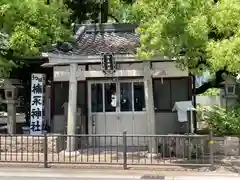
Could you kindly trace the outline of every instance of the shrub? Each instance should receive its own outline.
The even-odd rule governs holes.
[[[201,119],[207,122],[208,126],[213,132],[214,134],[219,135],[239,135],[240,133],[240,107],[239,105],[229,109],[221,108],[220,106],[206,107],[199,107],[198,110],[198,116],[201,116]]]

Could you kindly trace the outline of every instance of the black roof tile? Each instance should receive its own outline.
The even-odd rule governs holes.
[[[139,45],[139,36],[135,33],[136,25],[128,24],[103,24],[101,25],[82,25],[77,28],[78,30],[75,35],[76,39],[76,43],[71,44],[70,48],[68,44],[68,51],[64,51],[61,45],[57,48],[53,49],[52,53],[56,54],[73,55],[78,55],[85,56],[98,55],[103,52],[108,52],[118,54],[136,54],[136,49]],[[66,43],[65,46],[66,48]]]

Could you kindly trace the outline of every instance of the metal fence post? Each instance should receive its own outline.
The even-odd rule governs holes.
[[[48,168],[48,139],[47,134],[48,133],[44,132],[44,168]]]
[[[210,131],[209,142],[210,154],[210,158],[211,170],[214,170],[214,155],[213,148],[214,144],[213,133],[214,132]]]
[[[123,168],[124,170],[127,169],[127,135],[126,137],[127,132],[125,130],[123,133]]]

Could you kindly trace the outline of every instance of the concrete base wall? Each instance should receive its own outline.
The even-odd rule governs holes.
[[[20,153],[25,152],[38,153],[43,153],[44,151],[44,137],[30,136],[26,136],[22,135],[24,136],[18,136],[14,137],[8,136],[0,136],[0,152],[7,152]],[[63,150],[64,144],[64,139],[60,136],[54,135],[54,137],[49,137],[52,135],[49,135],[47,144],[49,153],[57,153]]]
[[[26,136],[21,136],[14,137],[8,136],[0,136],[0,152],[19,153],[27,153],[25,152],[34,153],[44,153],[44,137],[30,136]],[[208,154],[209,150],[208,137],[205,138],[201,138],[190,141],[182,139],[177,138],[173,138],[169,143],[165,144],[165,148],[167,148],[164,152],[170,152],[169,150],[173,151],[179,156],[184,156],[188,155],[189,145],[198,145],[201,150],[201,153]],[[214,155],[233,156],[240,156],[240,137],[214,137],[214,142],[213,149]],[[48,137],[47,148],[48,146],[48,153],[58,153],[64,150],[65,144],[65,137],[58,135],[54,135],[49,134]],[[159,152],[163,151],[160,146]],[[163,144],[163,142],[159,142],[159,144]]]
[[[214,137],[214,143],[215,141],[214,147],[213,149],[215,154],[217,155],[234,156],[240,156],[240,137],[231,137],[228,136],[224,137]]]

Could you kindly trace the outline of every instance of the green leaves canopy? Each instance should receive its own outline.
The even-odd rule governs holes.
[[[213,0],[170,0],[166,1],[162,0],[137,0],[133,6],[136,17],[141,20],[138,32],[141,36],[141,46],[138,50],[138,56],[144,59],[148,59],[153,56],[164,55],[173,58],[175,57],[181,68],[188,68],[194,72],[195,72],[200,60],[204,60],[205,67],[214,72],[225,67],[230,72],[236,73],[239,72],[240,66],[240,0],[220,0],[218,3]],[[183,56],[179,55],[184,52]]]
[[[51,0],[51,5],[47,5],[45,0],[0,0],[0,30],[1,34],[0,38],[1,42],[1,52],[2,57],[0,60],[7,63],[11,58],[7,57],[6,54],[10,49],[14,56],[35,56],[40,55],[40,52],[44,51],[54,43],[64,40],[70,36],[70,31],[65,25],[68,20],[70,13],[61,1],[55,0]]]
[[[123,1],[125,0],[109,0],[109,14],[113,15],[117,19],[118,19],[120,23],[135,23],[136,21],[137,20],[133,9],[132,2],[131,0],[127,1],[129,0]]]

